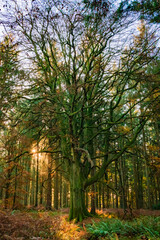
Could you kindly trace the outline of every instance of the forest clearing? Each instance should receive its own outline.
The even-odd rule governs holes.
[[[0,0],[0,240],[10,240],[73,239],[89,240],[100,239],[160,239],[160,0],[154,0],[89,0]]]

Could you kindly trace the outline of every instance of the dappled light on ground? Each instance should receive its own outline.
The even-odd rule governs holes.
[[[41,209],[40,211],[34,210],[21,211],[17,210],[9,211],[0,210],[0,239],[5,240],[81,240],[110,239],[114,240],[121,239],[155,239],[157,240],[160,234],[159,229],[157,232],[160,216],[160,211],[156,211],[146,210],[142,209],[133,211],[133,219],[123,220],[123,209],[110,209],[98,210],[96,217],[90,217],[85,219],[80,223],[75,223],[74,221],[68,222],[68,209],[62,209],[58,211],[46,211]],[[129,229],[126,238],[123,235],[124,230],[120,232],[121,228],[125,225],[126,226],[125,231],[127,231],[127,226]],[[144,230],[145,234],[143,234],[138,238],[133,235],[143,232]],[[147,234],[151,236],[152,237],[147,238]],[[139,226],[142,226],[142,232]],[[153,238],[155,234],[157,237]],[[106,224],[108,221],[109,225]],[[120,230],[116,227],[118,226]],[[136,229],[133,231],[131,230]]]
[[[69,222],[68,221],[68,216],[59,216],[58,218],[57,216],[57,221],[53,220],[53,226],[51,227],[51,231],[57,229],[56,233],[56,237],[59,239],[66,240],[77,240],[83,238],[83,240],[86,235],[86,233],[83,228],[78,226],[78,225],[73,222],[75,221]]]

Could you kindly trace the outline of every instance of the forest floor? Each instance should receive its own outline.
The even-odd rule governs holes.
[[[113,218],[118,219],[123,219],[127,221],[131,221],[131,218],[137,219],[141,216],[147,216],[160,217],[160,210],[153,210],[155,211],[141,209],[133,211],[132,213],[128,210],[125,215],[123,209],[105,209],[102,211],[98,211],[98,216],[96,217],[88,218],[77,224],[73,221],[68,223],[68,215],[69,209],[63,209],[56,211],[45,211],[41,209],[32,210],[34,209],[26,211],[21,211],[17,210],[9,211],[0,210],[0,239],[3,240],[65,240],[76,240],[99,239],[146,239],[146,240],[150,238],[141,235],[139,238],[131,236],[127,236],[126,238],[121,238],[117,235],[113,238],[103,238],[105,237],[97,238],[92,238],[90,234],[86,230],[87,224],[92,224],[94,220],[94,222],[99,222],[104,220]],[[160,238],[151,238],[152,239],[160,239]]]

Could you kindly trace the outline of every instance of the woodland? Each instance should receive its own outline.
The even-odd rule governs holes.
[[[79,0],[8,0],[1,3],[0,14],[0,163],[0,239],[4,240],[19,239],[72,239],[160,239],[160,60],[160,2],[156,0],[137,1]]]

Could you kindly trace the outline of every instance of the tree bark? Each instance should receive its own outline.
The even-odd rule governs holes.
[[[85,193],[83,177],[81,170],[77,161],[72,164],[70,174],[70,207],[69,220],[76,219],[77,222],[81,221],[87,216],[89,216],[89,214],[85,205]]]
[[[117,163],[115,160],[115,189],[117,192],[118,188],[118,184],[117,181],[118,183],[117,178]],[[116,193],[116,208],[118,208],[118,196]]]
[[[59,205],[58,207],[58,199],[59,185],[58,187],[59,179],[59,175],[57,170],[55,171],[54,180],[54,208],[57,209],[58,209]],[[55,167],[56,169],[58,165],[58,161],[56,158],[55,163]]]
[[[102,187],[103,187],[102,190],[102,207],[104,210],[105,206],[105,186],[104,181]]]
[[[10,185],[11,171],[9,168],[7,174],[6,188],[5,197],[5,202],[4,200],[5,204],[5,208],[6,210],[9,206],[9,202],[10,192]]]
[[[52,206],[52,179],[51,175],[52,169],[52,154],[50,153],[48,161],[48,175],[47,190],[47,199],[46,208],[47,210],[51,210]]]
[[[17,174],[18,170],[17,172],[17,167],[16,165],[15,172],[15,180],[14,189],[13,202],[12,208],[13,210],[16,206],[17,190]]]
[[[63,204],[63,193],[62,180],[63,182],[62,177],[62,173],[60,173],[59,176],[59,198],[60,208],[62,208]]]
[[[39,206],[38,205],[38,200],[39,186],[39,152],[38,154],[39,150],[39,144],[37,140],[37,156],[36,163],[37,161],[36,170],[36,185],[35,200],[35,207]]]

